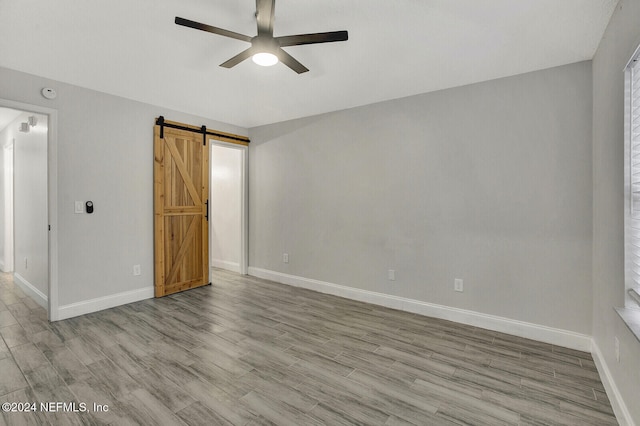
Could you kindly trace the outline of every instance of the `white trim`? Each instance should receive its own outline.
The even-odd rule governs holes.
[[[58,231],[58,165],[57,156],[58,114],[56,110],[52,110],[49,114],[48,129],[49,144],[48,145],[48,163],[49,185],[48,189],[49,215],[49,289],[49,318],[52,322],[58,319]]]
[[[629,59],[625,65],[623,72],[626,72],[629,67],[636,58],[640,57],[640,44],[637,44],[633,54],[631,55]]]
[[[633,121],[632,104],[634,99],[633,92],[633,60],[638,53],[637,48],[633,55],[625,66],[624,79],[624,182],[623,187],[624,193],[624,265],[625,291],[636,285],[634,277],[634,265],[633,258],[636,250],[631,240],[631,236],[633,233],[634,223],[632,211],[633,209],[632,158],[633,139],[632,134]],[[627,307],[633,303],[627,290],[624,294],[624,306]]]
[[[569,348],[589,352],[591,348],[591,336],[574,332],[482,313],[430,303],[412,299],[354,288],[254,267],[249,267],[249,275],[337,296],[427,316],[479,327]]]
[[[628,294],[633,301],[640,307],[640,287],[636,288],[631,288],[628,290]],[[634,308],[636,308],[635,305]]]
[[[61,320],[86,314],[99,311],[126,304],[152,298],[154,297],[154,287],[147,287],[141,289],[133,290],[79,302],[66,305],[60,306],[56,312],[58,321]]]
[[[211,262],[211,267],[223,269],[231,271],[237,273],[241,273],[241,268],[239,263],[238,262],[234,262],[218,259],[211,259],[210,264]]]
[[[249,237],[248,226],[249,222],[248,215],[248,207],[249,203],[248,198],[249,191],[248,182],[248,158],[249,150],[247,146],[243,147],[242,164],[242,180],[241,209],[242,222],[241,223],[241,246],[240,273],[244,275],[248,275],[248,257]]]
[[[621,426],[635,426],[635,423],[616,385],[612,375],[607,365],[604,357],[599,347],[595,341],[592,341],[592,345],[591,352],[600,377],[610,401],[613,410],[617,419]]]
[[[51,228],[48,234],[48,280],[47,284],[48,290],[48,310],[49,320],[54,321],[60,319],[57,317],[58,311],[58,218],[57,207],[58,203],[57,162],[58,112],[56,109],[4,99],[0,99],[0,107],[5,107],[30,112],[38,113],[48,115],[48,129],[47,133],[48,137],[47,145],[48,155],[47,171],[48,179],[47,195],[48,203],[48,223]]]
[[[46,309],[48,300],[47,296],[39,290],[32,284],[18,273],[14,273],[14,283],[18,285],[18,287],[30,297],[37,303],[41,306]]]

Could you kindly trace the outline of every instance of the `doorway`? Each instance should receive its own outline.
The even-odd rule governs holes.
[[[0,255],[3,271],[12,273],[14,283],[29,297],[48,311],[49,319],[55,320],[57,308],[56,288],[52,284],[52,272],[55,268],[51,261],[52,254],[50,226],[58,223],[50,217],[50,198],[55,194],[55,174],[51,167],[52,157],[55,161],[55,127],[57,123],[57,113],[52,109],[0,99],[0,162],[2,183],[0,189]]]
[[[14,210],[13,203],[14,199],[13,190],[14,189],[13,182],[14,172],[13,168],[14,164],[14,139],[6,140],[7,144],[3,148],[3,170],[2,174],[3,180],[3,190],[2,197],[4,206],[3,211],[4,214],[2,218],[3,224],[3,230],[2,239],[4,240],[1,264],[1,268],[3,272],[13,272],[14,268],[14,238],[13,234],[14,230],[14,225],[13,214]],[[0,136],[4,130],[0,125]]]
[[[246,175],[248,150],[247,146],[211,140],[210,159],[210,210],[209,237],[210,245],[209,249],[211,266],[246,275],[248,266],[247,217],[247,182]]]

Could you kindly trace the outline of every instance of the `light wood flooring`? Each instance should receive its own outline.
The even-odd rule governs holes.
[[[45,312],[15,286],[9,274],[0,275],[0,402],[17,402],[48,402],[85,403],[91,412],[95,403],[109,406],[108,412],[64,413],[1,413],[0,425],[26,424],[265,425],[456,425],[612,425],[617,423],[590,354],[486,330],[374,306],[218,270],[213,285],[158,299],[153,299],[53,323],[47,322]]]

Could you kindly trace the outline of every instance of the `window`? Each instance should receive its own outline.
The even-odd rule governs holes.
[[[634,55],[625,70],[625,259],[625,283],[626,289],[625,306],[640,308],[640,48]]]

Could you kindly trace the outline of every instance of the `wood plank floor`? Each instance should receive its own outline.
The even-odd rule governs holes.
[[[55,323],[47,322],[45,312],[15,286],[9,274],[0,275],[0,402],[37,402],[38,413],[1,413],[0,424],[232,425],[455,425],[612,425],[617,423],[590,354],[463,325],[373,306],[218,270],[213,285],[158,299],[153,299]],[[86,403],[88,412],[41,412],[40,402]],[[93,403],[108,406],[108,411],[93,412]]]

